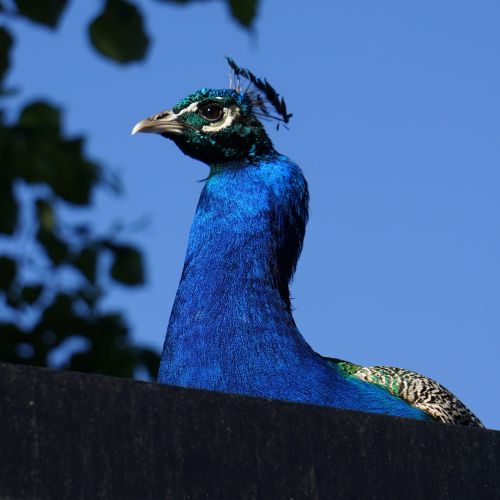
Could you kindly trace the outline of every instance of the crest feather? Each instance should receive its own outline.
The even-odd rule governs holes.
[[[276,120],[287,124],[293,115],[287,112],[286,104],[284,98],[279,95],[266,79],[263,80],[255,76],[252,72],[247,69],[241,68],[230,58],[226,57],[228,63],[232,71],[232,77],[230,83],[230,87],[239,92],[247,95],[260,116]],[[241,77],[249,82],[247,87],[243,92],[241,84]],[[270,105],[278,115],[269,110]]]

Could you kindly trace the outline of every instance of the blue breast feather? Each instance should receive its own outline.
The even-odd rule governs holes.
[[[291,313],[288,286],[300,253],[308,214],[308,194],[306,182],[299,167],[284,156],[272,154],[261,159],[212,170],[201,194],[191,230],[183,272],[174,304],[165,341],[158,379],[160,383],[364,411],[428,420],[426,414],[380,388],[359,380],[346,378],[313,351],[298,331]]]

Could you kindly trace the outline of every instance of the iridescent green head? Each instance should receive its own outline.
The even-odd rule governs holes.
[[[232,89],[211,89],[203,88],[183,99],[171,109],[145,119],[136,124],[132,133],[143,132],[157,133],[174,141],[185,154],[211,165],[236,161],[247,158],[251,159],[273,151],[272,143],[263,126],[256,116],[253,103],[249,95]]]

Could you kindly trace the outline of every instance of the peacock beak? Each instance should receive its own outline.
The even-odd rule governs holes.
[[[177,121],[177,115],[171,111],[166,111],[144,119],[138,122],[132,129],[131,135],[141,132],[142,133],[152,133],[169,135],[172,134],[182,134],[185,127]]]

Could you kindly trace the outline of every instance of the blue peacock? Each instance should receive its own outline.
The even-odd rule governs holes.
[[[301,250],[308,217],[308,190],[307,183],[299,166],[275,150],[260,119],[274,119],[286,125],[292,116],[287,110],[285,102],[269,83],[228,59],[235,83],[228,89],[201,89],[183,99],[171,109],[145,119],[136,124],[132,133],[141,132],[157,133],[171,140],[187,155],[208,164],[210,172],[202,190],[190,234],[183,271],[167,330],[158,377],[159,383],[341,408],[424,420],[475,426],[483,426],[476,416],[446,389],[435,381],[411,371],[384,366],[364,367],[338,359],[323,357],[312,349],[299,332],[292,316],[289,287]]]

